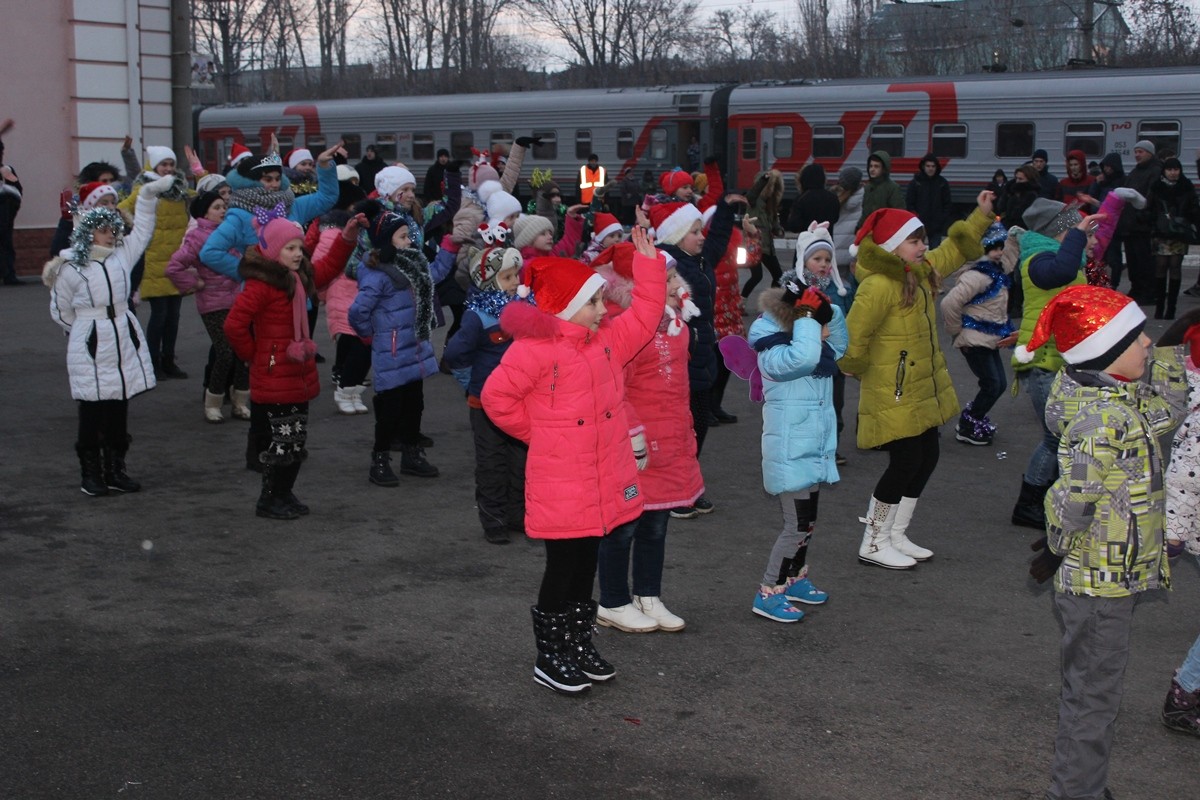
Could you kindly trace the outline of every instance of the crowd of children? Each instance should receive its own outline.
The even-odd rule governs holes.
[[[79,403],[78,453],[84,494],[139,491],[126,469],[128,400],[180,372],[173,353],[181,296],[193,294],[214,354],[206,372],[203,419],[221,423],[227,394],[235,416],[249,419],[247,466],[262,473],[257,516],[290,521],[310,512],[293,491],[307,448],[309,405],[320,393],[312,324],[322,292],[336,349],[334,401],[343,414],[375,412],[369,484],[398,487],[390,452],[400,450],[400,475],[436,478],[421,428],[425,380],[447,371],[463,384],[475,455],[475,499],[485,542],[501,545],[520,535],[545,542],[546,561],[533,616],[536,682],[572,695],[617,674],[592,641],[594,624],[632,633],[684,630],[685,620],[662,601],[668,523],[711,511],[699,460],[709,425],[738,421],[720,406],[730,371],[748,379],[762,410],[762,486],[780,507],[782,522],[749,610],[774,622],[795,623],[830,597],[808,577],[821,487],[838,482],[845,380],[859,380],[856,445],[888,452],[888,464],[869,497],[858,559],[899,571],[934,557],[908,537],[919,500],[939,463],[939,427],[957,417],[956,440],[985,447],[997,436],[988,415],[1008,385],[1001,351],[1018,343],[1013,367],[1032,398],[1044,433],[1028,467],[1012,522],[1043,531],[1030,572],[1039,581],[1055,579],[1055,604],[1064,623],[1063,684],[1050,798],[1098,797],[1103,794],[1136,594],[1169,586],[1168,556],[1199,552],[1199,369],[1180,344],[1200,346],[1200,309],[1183,313],[1150,353],[1138,304],[1090,280],[1123,203],[1145,199],[1117,189],[1094,215],[1039,197],[1022,214],[1026,229],[996,222],[991,191],[930,250],[925,221],[880,199],[889,191],[886,154],[872,156],[869,186],[848,171],[839,180],[838,206],[866,211],[841,266],[835,219],[810,221],[796,239],[795,264],[757,297],[757,314],[746,332],[738,266],[764,262],[776,278],[771,241],[778,219],[781,176],[766,172],[751,198],[726,193],[715,162],[702,173],[667,172],[639,207],[632,232],[593,203],[526,215],[513,194],[529,139],[516,142],[504,163],[480,153],[462,186],[458,162],[443,164],[442,196],[421,205],[412,172],[400,164],[372,170],[374,186],[357,187],[360,173],[335,164],[339,145],[319,154],[240,153],[234,170],[188,188],[167,148],[148,148],[148,167],[124,205],[133,212],[129,230],[110,184],[92,180],[80,186],[68,246],[44,270],[54,320],[68,332],[67,363],[72,395]],[[1168,727],[1200,735],[1200,639],[1171,683],[1162,716]],[[936,331],[941,282],[958,273],[940,304],[946,328],[980,386],[960,407]],[[145,334],[131,306],[134,267],[149,247],[142,293],[152,307]],[[445,304],[456,313],[440,360],[431,342]],[[1024,308],[1019,330],[1008,317],[1009,291],[1019,283]],[[1158,316],[1175,317],[1176,283],[1163,291]],[[1178,427],[1168,466],[1156,438]],[[1175,281],[1173,255],[1166,253],[1163,276]],[[371,372],[372,409],[362,402]]]

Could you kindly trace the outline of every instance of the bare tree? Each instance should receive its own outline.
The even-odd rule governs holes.
[[[1159,66],[1195,64],[1200,55],[1200,27],[1194,10],[1190,4],[1181,0],[1132,0],[1126,3],[1127,18],[1134,20],[1133,31],[1125,61],[1131,65]]]

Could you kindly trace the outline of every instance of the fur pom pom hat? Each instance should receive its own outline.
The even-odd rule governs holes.
[[[534,295],[539,309],[563,320],[569,320],[590,301],[593,296],[604,286],[605,280],[591,268],[574,259],[548,256],[531,259],[526,265],[523,282],[518,288],[518,295],[523,298]]]
[[[488,220],[501,221],[514,214],[519,214],[523,208],[520,203],[513,195],[503,190],[501,183],[497,180],[485,182],[478,187],[477,194],[484,206]]]
[[[1121,293],[1105,287],[1077,284],[1064,289],[1045,306],[1040,314],[1029,342],[1016,348],[1015,356],[1021,363],[1031,363],[1036,350],[1053,337],[1057,348],[1067,363],[1084,370],[1101,370],[1113,363],[1142,333],[1146,320],[1145,314],[1132,299]]]
[[[522,214],[515,222],[513,228],[513,245],[519,249],[530,246],[540,234],[554,231],[554,225],[547,219],[540,215],[526,215]]]
[[[659,179],[659,184],[665,195],[672,196],[677,191],[685,187],[693,185],[693,180],[691,174],[682,170],[674,170],[674,171],[662,173]]]
[[[649,215],[656,232],[656,239],[659,244],[674,245],[681,241],[691,228],[694,223],[698,221],[702,222],[702,214],[693,204],[681,202],[668,202],[654,205],[649,209]]]
[[[831,266],[830,277],[839,296],[846,296],[847,292],[836,264],[835,249],[829,229],[829,223],[812,221],[807,231],[800,232],[797,238],[796,243],[794,272],[802,275],[809,258],[815,253],[822,250],[827,251],[830,255]]]
[[[416,185],[416,181],[412,172],[405,167],[392,165],[381,170],[375,175],[375,188],[380,198],[388,198],[402,187],[408,184]]]
[[[176,154],[169,146],[146,146],[147,161],[149,170],[153,171],[159,164],[168,159],[177,163]]]
[[[523,263],[520,251],[514,247],[506,247],[502,245],[473,251],[469,263],[469,276],[474,286],[482,291],[492,291],[498,289],[496,279],[503,272],[510,269],[520,269]]]
[[[86,211],[98,207],[100,201],[107,197],[112,197],[115,201],[119,196],[115,186],[98,182],[85,183],[79,190],[79,211]]]
[[[856,256],[863,240],[869,235],[874,243],[888,253],[892,253],[914,232],[924,227],[917,216],[905,210],[890,208],[877,209],[868,216],[857,233],[854,242],[849,249],[851,255]]]

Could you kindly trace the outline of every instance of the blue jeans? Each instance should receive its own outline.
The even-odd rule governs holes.
[[[1002,395],[1007,386],[1007,379],[1002,357],[998,349],[978,346],[963,348],[961,351],[970,369],[979,381],[979,388],[975,398],[971,401],[972,415],[977,418],[984,417]]]
[[[661,582],[665,550],[665,540],[670,510],[645,511],[638,520],[619,526],[600,540],[598,567],[600,591],[600,606],[615,608],[632,602],[628,579],[632,549],[633,594],[642,597],[657,597],[661,595]]]
[[[1044,414],[1050,388],[1057,373],[1037,368],[1033,368],[1020,373],[1019,380],[1026,384],[1028,393],[1043,431],[1043,438],[1031,456],[1025,471],[1024,481],[1035,486],[1044,487],[1051,485],[1057,477],[1058,467],[1056,456],[1060,438],[1046,427]]]
[[[1191,648],[1185,660],[1178,673],[1177,680],[1180,685],[1185,691],[1194,692],[1200,689],[1200,637],[1199,635]]]

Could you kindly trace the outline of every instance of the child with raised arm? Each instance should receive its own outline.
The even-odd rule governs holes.
[[[557,692],[576,693],[615,676],[615,669],[597,653],[591,638],[598,604],[592,598],[600,538],[635,523],[644,508],[624,404],[623,368],[652,338],[662,316],[666,294],[664,263],[646,234],[635,230],[634,288],[631,308],[612,321],[604,320],[603,278],[577,260],[551,257],[538,258],[526,263],[522,294],[535,296],[537,307],[510,302],[501,315],[501,325],[515,340],[484,385],[481,399],[485,411],[498,427],[529,445],[526,473],[526,534],[546,542],[545,569],[536,605],[531,608],[537,651],[534,679]]]

